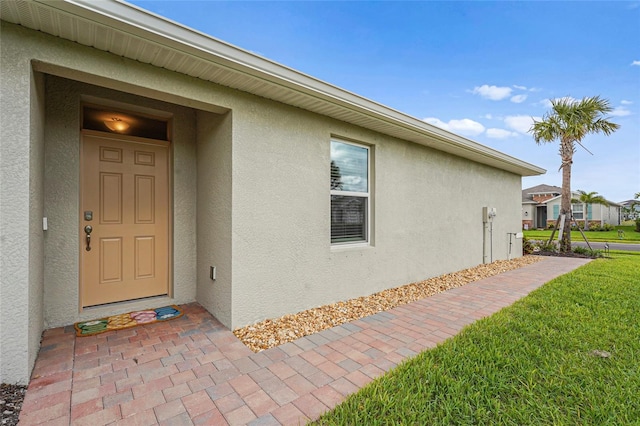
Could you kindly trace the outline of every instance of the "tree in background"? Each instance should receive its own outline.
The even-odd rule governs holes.
[[[598,204],[600,205],[609,206],[609,202],[602,196],[597,194],[597,192],[586,192],[582,190],[576,190],[581,195],[576,199],[572,199],[572,203],[582,203],[583,207],[584,229],[589,231],[588,214],[588,205]]]
[[[601,133],[609,135],[618,129],[619,125],[608,120],[606,115],[613,110],[608,100],[596,97],[586,97],[581,100],[575,100],[571,98],[551,99],[552,109],[544,115],[541,121],[535,120],[530,130],[537,144],[549,143],[559,141],[559,153],[561,158],[562,180],[561,210],[560,214],[569,215],[571,207],[571,168],[573,161],[573,155],[576,150],[576,143],[584,147],[581,142],[590,133]],[[570,220],[565,220],[560,243],[560,251],[565,252],[571,251]]]
[[[640,216],[638,217],[636,217],[635,224],[636,229],[635,230],[636,232],[640,232]],[[637,192],[634,197],[636,200],[640,200],[640,192]],[[631,204],[631,209],[634,210],[636,204],[640,204],[640,201],[639,201]]]
[[[330,186],[331,190],[341,189],[343,188],[343,184],[341,179],[341,175],[340,168],[335,163],[335,161],[331,161],[331,182]]]

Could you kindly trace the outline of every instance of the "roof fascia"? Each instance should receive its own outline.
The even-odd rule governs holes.
[[[97,23],[154,43],[183,52],[197,58],[270,83],[309,95],[321,100],[353,110],[385,123],[411,131],[420,139],[427,137],[440,143],[427,142],[421,143],[443,151],[455,153],[463,151],[485,158],[489,164],[501,164],[503,169],[525,176],[545,174],[546,170],[432,125],[416,118],[267,59],[180,24],[120,0],[105,1],[85,0],[66,0],[53,2],[46,0],[32,0],[51,9],[57,9],[68,14]]]

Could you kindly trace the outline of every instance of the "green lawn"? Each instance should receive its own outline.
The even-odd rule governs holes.
[[[635,232],[635,226],[618,226],[614,231],[583,231],[589,241],[608,242],[635,243],[640,243],[640,232]],[[525,237],[534,240],[548,240],[551,234],[552,230],[527,230],[523,232]],[[585,241],[579,231],[571,231],[571,237],[572,241]],[[618,235],[618,228],[624,232],[624,236],[621,240]],[[557,232],[553,239],[557,239]]]
[[[600,259],[552,281],[513,305],[464,329],[459,335],[407,361],[362,389],[315,423],[323,425],[406,425],[497,424],[520,425],[563,424],[607,425],[640,424],[640,255],[625,252],[608,259]]]

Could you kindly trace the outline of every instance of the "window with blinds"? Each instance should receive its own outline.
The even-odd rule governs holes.
[[[582,220],[584,219],[583,208],[583,204],[572,204],[572,210],[574,219],[578,220]]]
[[[369,180],[370,172],[370,149],[365,146],[339,141],[331,140],[331,182],[330,186],[331,208],[331,244],[365,243],[369,241],[369,222],[370,184]]]

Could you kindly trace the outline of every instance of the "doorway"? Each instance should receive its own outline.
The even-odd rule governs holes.
[[[83,130],[81,146],[80,248],[80,284],[81,306],[85,307],[169,294],[170,237],[170,181],[169,142],[132,136],[119,135]]]
[[[547,225],[547,207],[545,204],[544,206],[540,206],[536,207],[536,222],[535,227],[541,229],[545,229]]]

